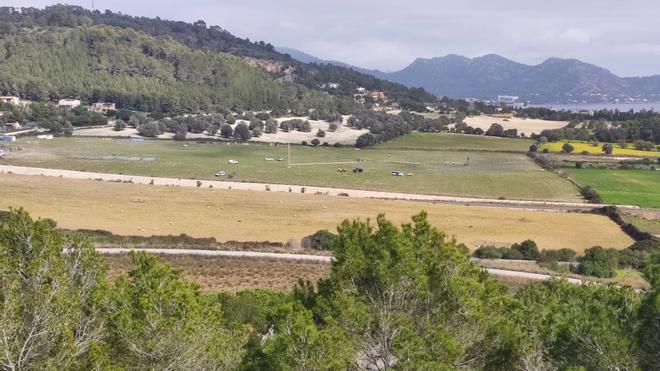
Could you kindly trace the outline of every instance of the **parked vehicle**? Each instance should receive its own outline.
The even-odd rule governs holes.
[[[238,165],[240,163],[236,160],[231,159],[227,162],[230,164],[234,165]]]
[[[394,171],[392,171],[391,175],[394,176],[404,176],[404,173],[402,171],[398,170]]]
[[[220,171],[215,174],[216,177],[221,177],[226,175],[226,172],[224,171]]]

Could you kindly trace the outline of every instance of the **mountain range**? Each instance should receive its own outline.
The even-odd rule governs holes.
[[[420,87],[439,97],[444,96],[452,98],[475,98],[483,100],[496,100],[499,95],[519,96],[519,102],[528,102],[536,104],[553,103],[585,103],[645,101],[660,102],[660,75],[644,77],[620,77],[603,68],[574,59],[551,58],[538,65],[528,65],[516,62],[495,54],[472,58],[455,55],[426,59],[418,58],[408,66],[396,72],[385,72],[377,70],[370,70],[334,61],[325,61],[294,49],[284,48],[276,49],[306,63],[331,64],[352,68],[357,71],[411,87]]]

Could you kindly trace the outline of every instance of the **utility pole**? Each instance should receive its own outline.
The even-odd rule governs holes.
[[[292,129],[289,125],[288,127],[288,152],[287,157],[288,167],[289,169],[292,167],[291,154],[291,129]]]
[[[94,0],[91,1],[91,7],[93,11],[95,8],[95,4]]]

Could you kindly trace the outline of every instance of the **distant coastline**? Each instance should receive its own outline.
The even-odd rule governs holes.
[[[632,109],[635,113],[644,109],[648,110],[652,109],[657,112],[660,112],[660,102],[652,103],[648,103],[595,103],[573,104],[552,104],[530,105],[536,107],[544,107],[556,110],[589,110],[589,111],[606,109],[611,110],[628,111]]]

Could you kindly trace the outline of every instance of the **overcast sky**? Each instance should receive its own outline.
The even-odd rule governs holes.
[[[652,0],[518,0],[484,1],[464,0],[456,1],[434,0],[322,0],[176,0],[143,1],[133,0],[95,0],[96,9],[109,9],[127,14],[188,21],[203,19],[209,25],[218,25],[240,37],[266,41],[274,45],[295,48],[324,59],[333,59],[364,67],[390,71],[402,68],[418,57],[430,57],[457,54],[473,57],[491,53],[496,53],[522,63],[537,64],[550,57],[575,58],[602,66],[621,76],[660,74],[660,1]],[[3,0],[1,5],[41,7],[63,1],[22,0]],[[92,0],[83,1],[71,0],[67,3],[91,7]]]

